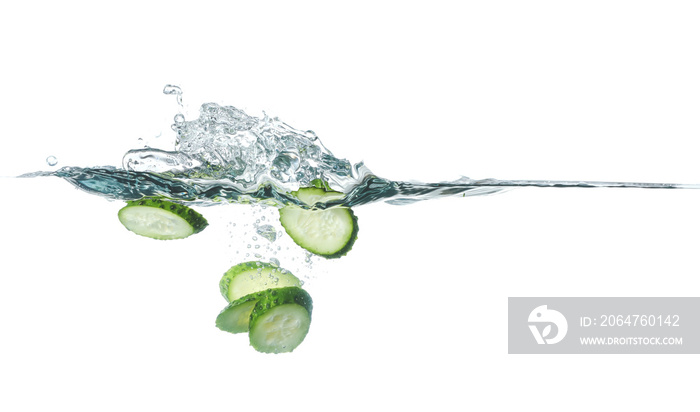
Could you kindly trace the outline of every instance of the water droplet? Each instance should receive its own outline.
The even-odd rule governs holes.
[[[269,259],[270,263],[271,263],[277,266],[281,265],[280,264],[279,260],[275,258],[271,258]]]
[[[180,87],[179,86],[167,84],[163,89],[163,93],[167,95],[176,95],[176,98],[178,105],[182,106],[182,91]]]
[[[175,85],[168,84],[163,88],[163,93],[167,95],[177,94],[181,94],[182,92],[181,88],[180,87]]]
[[[46,159],[46,163],[50,166],[55,166],[58,162],[56,157],[54,156],[48,156]]]
[[[174,122],[178,125],[180,125],[185,122],[185,118],[183,114],[179,113],[178,114],[174,116]]]

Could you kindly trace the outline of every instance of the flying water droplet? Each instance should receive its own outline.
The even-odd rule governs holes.
[[[50,166],[55,166],[58,162],[56,157],[51,155],[46,158],[46,163]]]
[[[163,92],[164,94],[169,95],[175,95],[176,97],[177,102],[179,106],[182,106],[182,91],[180,87],[175,85],[171,85],[169,84],[164,87]]]
[[[172,130],[178,132],[179,134],[179,131],[183,126],[185,123],[185,118],[183,114],[179,113],[174,116],[174,124],[170,126]]]

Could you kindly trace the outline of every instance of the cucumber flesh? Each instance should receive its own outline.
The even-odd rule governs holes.
[[[302,281],[288,271],[270,263],[256,261],[240,263],[232,267],[224,274],[220,282],[220,290],[225,299],[229,302],[232,302],[243,297],[251,294],[269,289],[293,286],[302,287]]]
[[[259,352],[268,353],[282,353],[291,352],[301,344],[308,333],[311,321],[312,301],[307,292],[300,288],[293,287],[268,290],[257,302],[250,316],[249,333],[250,344]]]
[[[226,308],[221,311],[216,320],[216,326],[223,331],[234,333],[238,333],[247,332],[249,328],[249,323],[250,317],[255,305],[261,296],[261,292],[251,294],[231,302],[229,304]]]
[[[292,193],[296,198],[307,205],[311,206],[319,202],[325,202],[342,199],[345,195],[343,193],[331,190],[326,190],[321,188],[315,187],[310,187],[306,188],[301,188],[297,191]]]
[[[287,233],[295,243],[310,252],[326,258],[338,258],[348,254],[357,238],[358,229],[357,218],[350,208],[340,206],[319,210],[307,209],[294,205],[288,205],[279,210],[281,223]],[[344,196],[342,193],[313,187],[314,188],[303,188],[293,194],[301,201],[310,206],[316,203],[340,199]]]
[[[135,201],[129,201],[126,206],[118,212],[118,217],[121,223],[129,230],[138,235],[160,240],[182,239],[202,231],[208,224],[203,216],[189,207],[176,203],[159,199],[144,199]]]

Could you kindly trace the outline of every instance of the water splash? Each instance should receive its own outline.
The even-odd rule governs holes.
[[[182,94],[183,94],[182,90],[179,86],[175,85],[168,84],[163,88],[163,93],[167,95],[174,95],[176,96],[176,100],[179,106],[181,107],[183,106],[182,99]]]
[[[122,166],[124,171],[130,172],[144,180],[154,180],[140,174],[155,174],[162,178],[176,179],[191,186],[187,196],[193,192],[198,199],[237,201],[244,200],[288,200],[284,194],[310,184],[314,179],[321,179],[339,191],[348,192],[372,173],[361,163],[352,165],[349,161],[335,157],[320,141],[312,131],[297,130],[276,118],[251,116],[234,107],[208,103],[201,106],[198,119],[187,121],[182,114],[175,115],[173,127],[177,135],[175,150],[170,151],[148,148],[130,150],[123,157]],[[121,173],[120,178],[128,177]]]
[[[345,194],[343,198],[316,205],[320,208],[342,205],[356,206],[379,201],[400,205],[438,197],[488,195],[516,187],[645,188],[680,189],[699,189],[700,185],[691,184],[575,181],[470,179],[465,177],[453,181],[430,183],[392,181],[375,175],[363,164],[336,157],[324,146],[314,132],[295,129],[276,117],[254,117],[232,106],[207,103],[201,106],[197,119],[187,120],[181,112],[174,116],[172,128],[176,134],[175,147],[169,151],[149,147],[130,150],[124,155],[121,169],[111,166],[90,168],[64,167],[56,171],[28,173],[22,177],[53,176],[63,178],[80,189],[109,198],[128,200],[157,196],[205,205],[227,202],[246,203],[254,202],[279,206],[293,202],[306,208],[290,192],[309,185],[317,178],[327,183],[331,188]],[[167,84],[162,93],[177,96],[181,105],[182,90],[177,86]]]

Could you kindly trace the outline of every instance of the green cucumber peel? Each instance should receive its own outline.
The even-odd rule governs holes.
[[[222,277],[219,284],[221,294],[229,303],[253,293],[273,288],[293,286],[301,287],[303,282],[287,270],[271,263],[256,261],[251,261],[238,264],[230,268]]]
[[[128,230],[138,235],[160,240],[184,239],[205,229],[208,225],[207,219],[190,207],[181,204],[158,198],[145,198],[139,200],[127,201],[125,206],[118,213],[119,220]]]
[[[217,317],[215,325],[221,330],[232,333],[240,333],[247,332],[249,328],[249,323],[250,317],[255,305],[260,298],[264,296],[264,292],[257,292],[245,296],[229,303],[220,313]]]
[[[279,209],[280,221],[286,232],[297,245],[314,254],[329,259],[339,258],[346,255],[353,247],[359,231],[358,220],[351,208],[340,206],[336,206],[325,209],[308,209],[295,205],[288,205]],[[341,192],[331,191],[316,187],[307,187],[291,193],[303,203],[312,206],[319,202],[342,199],[345,195]]]
[[[257,351],[265,353],[280,353],[291,352],[302,343],[308,333],[310,327],[313,304],[311,297],[305,290],[297,287],[287,287],[265,291],[257,301],[250,315],[249,328],[249,335],[250,343]]]

